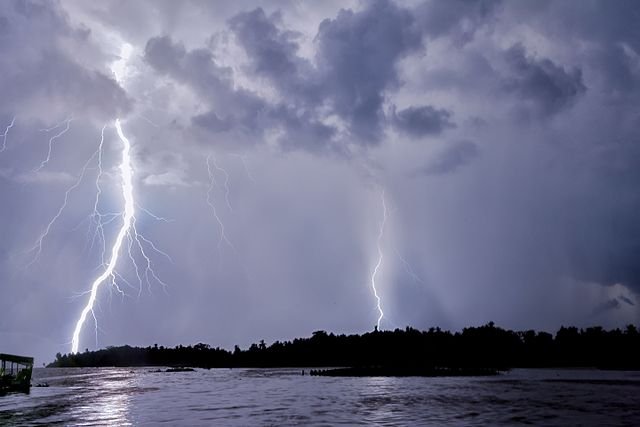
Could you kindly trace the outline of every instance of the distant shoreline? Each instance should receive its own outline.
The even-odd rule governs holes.
[[[137,347],[123,346],[72,354],[56,354],[56,360],[47,367],[134,367],[141,366],[158,367],[229,368],[349,368],[344,375],[365,376],[371,373],[385,373],[395,377],[419,372],[424,376],[446,374],[483,373],[487,374],[513,368],[592,368],[612,370],[640,370],[640,332],[631,324],[624,329],[605,330],[600,327],[585,328],[563,327],[554,335],[545,332],[527,331],[514,331],[503,329],[491,322],[483,326],[465,328],[460,332],[448,332],[435,327],[423,332],[410,327],[390,331],[375,331],[358,335],[337,335],[323,331],[315,331],[311,337],[267,344],[263,341],[244,350],[237,346],[231,351],[201,343],[194,345],[170,348],[162,346]]]

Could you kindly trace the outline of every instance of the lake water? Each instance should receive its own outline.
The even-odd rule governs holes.
[[[640,425],[640,372],[608,372],[592,370],[517,370],[495,377],[455,378],[338,378],[301,376],[301,369],[218,369],[171,373],[150,372],[155,368],[100,368],[96,369],[35,369],[33,383],[46,382],[51,386],[46,388],[33,387],[29,395],[16,394],[0,397],[0,425],[119,425],[253,426],[258,425],[504,425],[524,424],[549,425]]]

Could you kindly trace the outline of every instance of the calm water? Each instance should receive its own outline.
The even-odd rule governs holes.
[[[117,368],[95,369],[35,369],[33,383],[48,382],[49,388],[32,388],[31,394],[0,397],[0,425],[215,425],[498,425],[530,424],[541,425],[640,425],[640,372],[604,372],[588,370],[516,370],[498,377],[484,378],[332,378],[301,376],[299,369],[271,369],[200,370],[177,373],[153,373],[151,368],[121,369]]]

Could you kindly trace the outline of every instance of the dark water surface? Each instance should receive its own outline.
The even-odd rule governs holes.
[[[339,378],[302,376],[299,369],[218,369],[171,373],[150,372],[155,368],[110,368],[84,369],[35,369],[33,383],[48,382],[49,388],[32,388],[30,395],[18,394],[0,397],[0,425],[16,426],[31,425],[186,425],[190,426],[247,425],[513,425],[523,424],[546,425],[640,425],[640,373],[587,370],[516,370],[497,377],[455,378]]]

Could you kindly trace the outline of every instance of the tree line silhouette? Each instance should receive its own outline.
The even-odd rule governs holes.
[[[300,338],[266,345],[263,340],[243,351],[237,346],[231,351],[201,343],[191,346],[178,346],[171,348],[155,345],[144,348],[124,346],[73,354],[56,354],[56,360],[48,367],[159,366],[184,366],[204,368],[263,367],[357,367],[376,366],[416,368],[440,367],[473,369],[478,368],[508,369],[518,367],[595,367],[605,369],[640,369],[640,333],[635,326],[629,325],[624,329],[605,330],[601,327],[578,328],[574,327],[561,327],[555,335],[546,332],[505,330],[491,322],[483,326],[465,328],[457,333],[434,328],[424,331],[411,328],[369,332],[361,335],[337,335],[323,331],[315,331],[310,338]]]

